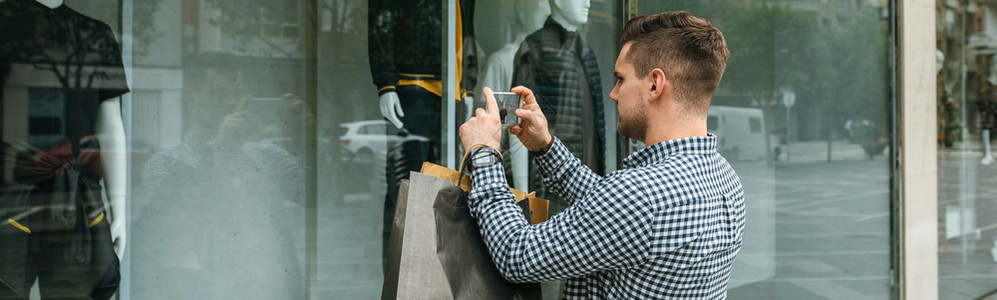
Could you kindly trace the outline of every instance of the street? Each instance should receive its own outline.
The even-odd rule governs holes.
[[[887,299],[890,293],[889,170],[884,154],[868,161],[857,144],[833,143],[832,162],[826,162],[826,142],[793,144],[791,162],[780,161],[773,164],[762,162],[732,162],[745,187],[748,213],[744,245],[732,272],[729,295],[733,299],[765,299],[776,298],[801,299]],[[343,201],[319,201],[318,274],[313,291],[318,298],[375,299],[379,297],[382,282],[381,249],[382,195],[348,194]],[[961,238],[945,239],[945,206],[951,204],[954,191],[940,192],[939,209],[941,299],[973,299],[997,287],[997,266],[990,254],[997,227],[997,208],[991,195],[997,194],[997,166],[993,165],[975,171],[988,174],[978,176],[976,199],[989,201],[976,204],[976,223],[981,233],[981,239],[974,239],[963,264]],[[941,163],[939,190],[958,188],[957,184],[945,183],[958,179],[959,167]]]

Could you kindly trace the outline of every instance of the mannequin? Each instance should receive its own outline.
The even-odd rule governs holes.
[[[99,118],[97,120],[97,134],[101,144],[101,159],[104,169],[103,185],[108,196],[111,210],[111,234],[115,247],[115,251],[120,259],[123,255],[125,249],[127,236],[125,207],[126,195],[127,153],[124,128],[122,118],[120,97],[104,100],[100,106]],[[64,4],[64,0],[36,0],[49,8],[54,9]]]
[[[423,145],[413,139],[385,147],[385,180],[387,184],[384,200],[383,248],[387,246],[400,180],[408,178],[409,171],[418,171],[424,161],[439,162],[441,156],[442,134],[441,124],[444,101],[459,101],[458,115],[468,119],[473,109],[473,89],[476,84],[477,65],[476,46],[472,19],[475,0],[462,0],[457,3],[457,61],[449,65],[456,69],[456,81],[458,89],[452,99],[443,99],[444,82],[441,68],[444,62],[443,19],[439,13],[444,10],[442,2],[435,0],[369,0],[368,5],[368,48],[372,78],[378,94],[380,114],[395,127],[405,129],[409,134],[428,137],[428,145]]]
[[[553,8],[551,18],[569,32],[577,32],[579,27],[587,23],[588,16],[588,12],[590,5],[590,0],[551,0],[551,4]]]
[[[120,95],[128,92],[120,50],[110,26],[64,6],[62,0],[9,0],[0,4],[0,12],[7,16],[0,23],[0,84],[2,88],[3,124],[4,188],[21,192],[0,196],[0,202],[8,209],[3,215],[6,227],[1,229],[0,299],[27,299],[28,291],[37,278],[42,298],[84,298],[107,299],[116,292],[120,279],[118,258],[125,250],[126,214],[124,207],[126,194],[126,147],[120,107]],[[105,209],[102,196],[106,196],[110,208]]]
[[[513,25],[514,36],[512,40],[488,56],[482,83],[482,87],[487,86],[496,91],[503,91],[511,86],[513,74],[513,60],[520,45],[529,34],[541,28],[545,20],[550,14],[550,7],[548,2],[544,0],[518,0],[513,3],[514,27]],[[503,155],[506,159],[507,173],[512,175],[512,185],[516,188],[522,190],[530,190],[528,183],[528,153],[517,138],[505,133],[503,137],[504,147]],[[492,33],[491,36],[498,36],[498,33]],[[480,86],[477,90],[481,90]]]
[[[464,109],[464,119],[470,118],[473,111],[474,99],[472,95],[466,95],[475,84],[476,62],[471,61],[477,59],[475,46],[473,40],[473,28],[471,18],[473,14],[474,0],[464,0],[459,3],[460,9],[459,15],[462,38],[465,42],[458,46],[458,54],[464,62],[460,67],[463,74],[458,88],[462,90],[458,98]],[[404,128],[405,124],[401,120],[405,115],[400,98],[394,88],[383,90],[388,84],[401,84],[398,82],[378,83],[376,78],[375,83],[378,87],[380,92],[379,99],[379,110],[382,116],[399,129]],[[393,7],[380,3],[373,3],[379,1],[371,1],[369,9],[371,14],[391,12],[387,15],[394,17],[397,11],[391,13]],[[397,27],[390,30],[399,30],[391,34],[406,34],[404,30],[426,30],[431,28],[398,29]],[[395,44],[390,46],[413,46]],[[434,13],[425,17],[436,17]],[[372,23],[372,27],[379,26]],[[404,74],[404,70],[397,72]],[[395,52],[390,55],[397,55]],[[435,71],[430,73],[439,73]]]
[[[584,164],[597,173],[603,174],[605,162],[605,126],[598,64],[594,54],[581,38],[577,31],[587,23],[590,0],[550,0],[551,14],[542,28],[534,32],[525,38],[515,56],[512,86],[523,85],[535,91],[541,108],[548,118],[550,131],[562,141],[574,155],[580,158]],[[548,194],[541,183],[539,173],[535,168],[530,168],[529,180],[531,189],[536,189],[539,197],[556,198],[554,194]]]

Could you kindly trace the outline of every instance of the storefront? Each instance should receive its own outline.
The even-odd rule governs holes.
[[[922,1],[903,7],[890,0],[641,1],[635,0],[337,0],[231,1],[219,0],[145,1],[123,0],[78,1],[0,0],[0,14],[10,11],[39,32],[78,37],[53,43],[65,49],[30,50],[24,43],[3,43],[0,50],[41,60],[7,62],[2,114],[4,142],[40,149],[82,136],[99,135],[103,152],[127,154],[103,156],[122,172],[106,171],[97,191],[115,187],[88,211],[107,212],[107,219],[87,219],[106,226],[114,242],[94,238],[121,256],[119,299],[378,299],[384,282],[384,257],[400,181],[427,160],[456,169],[462,154],[456,130],[475,108],[483,106],[482,87],[503,91],[524,84],[539,93],[553,133],[592,170],[604,174],[621,168],[624,157],[645,146],[618,133],[616,103],[609,99],[622,26],[632,16],[684,9],[709,20],[725,34],[731,55],[709,114],[709,131],[720,137],[718,146],[745,184],[747,219],[744,244],[732,270],[728,294],[731,299],[888,298],[974,299],[997,290],[997,265],[980,251],[966,250],[961,262],[946,263],[948,238],[962,238],[961,249],[993,241],[983,217],[973,217],[975,230],[955,230],[936,241],[938,225],[968,223],[966,205],[947,207],[960,219],[933,218],[948,198],[934,188],[945,176],[934,173],[934,152],[934,135],[909,124],[934,123],[934,108],[925,113],[922,94],[919,70],[905,62],[924,58],[919,38],[934,29],[904,17],[925,14]],[[544,189],[525,149],[513,138],[502,139],[507,175],[512,185],[551,200],[551,214],[567,207]],[[8,271],[34,268],[30,264],[0,270],[0,281],[17,294],[39,293],[34,274]],[[100,107],[81,122],[57,90],[95,92]],[[33,210],[24,204],[3,205],[3,234],[26,233]],[[74,46],[111,60],[105,63],[86,58],[77,64],[27,52],[72,56]],[[11,195],[27,188],[8,158],[2,170]],[[108,121],[104,105],[118,100],[123,134],[100,126]],[[557,299],[560,282],[543,283],[545,298]],[[86,21],[89,27],[58,27],[60,17]],[[80,134],[71,129],[75,121],[100,128]],[[87,71],[83,76],[59,73],[60,65]],[[107,27],[99,41],[85,29]],[[996,186],[982,179],[973,186]],[[90,76],[96,84],[73,80]],[[13,37],[18,30],[0,29]]]

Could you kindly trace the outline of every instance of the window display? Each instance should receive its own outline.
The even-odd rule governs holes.
[[[707,18],[723,32],[732,54],[707,116],[708,130],[744,184],[746,219],[744,244],[732,268],[728,295],[733,298],[886,297],[890,290],[890,167],[890,11],[889,1],[412,0],[344,0],[270,1],[0,0],[0,130],[3,140],[0,156],[0,299],[50,299],[58,296],[133,299],[378,299],[385,282],[384,258],[400,181],[427,161],[456,168],[463,154],[457,129],[484,103],[482,88],[505,93],[518,84],[532,88],[566,152],[600,175],[622,169],[624,158],[642,147],[619,134],[617,104],[609,98],[622,29],[629,16],[683,10]],[[979,92],[958,92],[959,81],[973,91],[988,80],[985,75],[958,79],[958,38],[941,39],[944,119],[940,143],[952,146],[939,169],[970,175],[987,170],[960,167],[962,162],[981,158],[959,156],[982,140]],[[948,251],[940,254],[942,265],[960,266],[963,250],[980,269],[989,267],[992,237],[973,238],[970,224],[985,224],[966,206],[955,205],[945,216]],[[509,184],[551,202],[551,217],[568,206],[545,188],[532,157],[514,136],[503,132],[500,152]],[[977,282],[981,292],[992,275],[960,279],[974,269],[940,272],[944,289]],[[940,186],[945,195],[987,194],[961,178]],[[563,280],[541,283],[544,299],[559,299]],[[956,12],[949,30],[970,15]],[[985,70],[992,58],[965,69]],[[977,200],[976,212],[989,209]]]
[[[535,91],[540,105],[550,122],[551,133],[559,137],[574,155],[581,158],[582,162],[599,175],[605,172],[605,129],[600,72],[596,57],[578,32],[578,28],[588,22],[589,0],[552,0],[550,4],[551,12],[543,27],[525,38],[515,56],[512,86],[522,85]],[[545,193],[537,171],[534,166],[530,179],[530,188],[536,189],[541,197],[552,198],[553,194]]]
[[[109,299],[117,289],[120,280],[119,262],[112,239],[112,229],[120,252],[124,246],[124,222],[110,223],[124,218],[125,158],[123,148],[125,143],[118,97],[128,92],[119,46],[109,26],[69,8],[59,1],[10,0],[0,4],[0,74],[2,117],[3,194],[0,198],[0,216],[4,221],[0,227],[0,299],[26,299],[37,277],[42,298],[83,298]],[[112,213],[104,209],[105,195],[110,196]]]

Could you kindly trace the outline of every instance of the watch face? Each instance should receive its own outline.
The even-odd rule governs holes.
[[[473,155],[472,160],[472,164],[475,168],[486,167],[493,165],[498,162],[497,154],[494,150],[488,149],[483,149]]]
[[[479,156],[474,158],[472,162],[472,164],[476,167],[484,167],[489,166],[495,163],[494,156],[492,155],[481,155]]]

